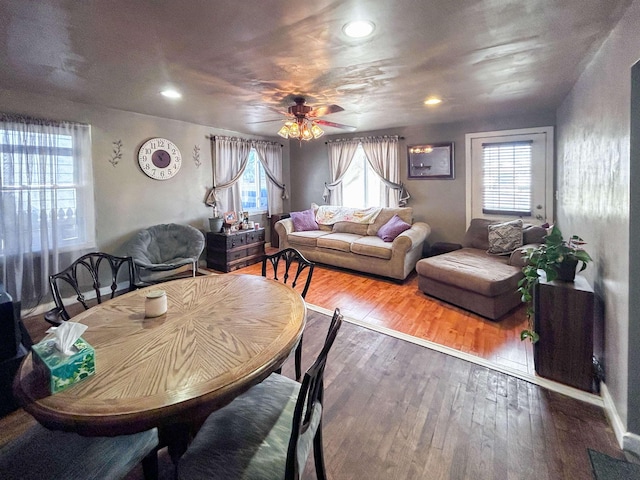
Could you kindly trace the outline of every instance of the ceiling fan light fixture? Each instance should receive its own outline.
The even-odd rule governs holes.
[[[298,123],[292,123],[289,127],[289,136],[292,137],[296,138],[300,137],[300,129]]]
[[[375,28],[375,24],[373,22],[366,20],[358,20],[349,22],[343,26],[343,31],[345,35],[351,38],[363,38],[368,36],[372,34]]]
[[[314,122],[311,127],[311,132],[313,136],[314,139],[320,138],[323,134],[324,136],[324,131]]]
[[[281,128],[277,133],[278,133],[278,135],[286,139],[287,138],[289,137],[289,129],[288,125],[284,124]]]

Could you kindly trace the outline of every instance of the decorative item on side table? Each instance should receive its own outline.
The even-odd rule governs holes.
[[[452,141],[445,143],[438,143],[408,146],[408,179],[454,179],[454,145]]]
[[[539,335],[535,330],[533,323],[534,308],[533,303],[534,288],[539,283],[540,275],[539,270],[543,271],[546,277],[546,281],[550,282],[557,280],[568,282],[573,282],[578,264],[581,263],[580,272],[587,268],[587,263],[592,260],[588,253],[582,247],[585,243],[580,237],[573,235],[567,242],[563,239],[561,231],[554,225],[550,234],[545,237],[545,242],[536,248],[528,249],[525,255],[526,264],[523,268],[524,277],[518,284],[518,290],[522,296],[522,302],[527,304],[527,315],[529,327],[521,332],[521,340],[529,339],[535,344],[539,339]]]
[[[223,227],[224,219],[218,213],[217,205],[217,201],[215,193],[215,188],[212,188],[208,194],[206,199],[205,204],[213,208],[213,216],[209,220],[210,231],[216,233],[221,232]]]

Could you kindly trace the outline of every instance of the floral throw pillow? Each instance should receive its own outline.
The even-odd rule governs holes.
[[[512,221],[488,226],[488,233],[489,247],[488,254],[507,255],[523,245],[523,223],[522,219]]]
[[[379,237],[386,242],[391,242],[401,233],[411,228],[411,225],[405,222],[396,214],[389,220],[389,221],[378,230],[377,235]]]
[[[291,212],[290,215],[296,232],[301,231],[305,231],[318,230],[319,228],[317,223],[315,219],[315,214],[312,208],[304,211],[298,212]]]

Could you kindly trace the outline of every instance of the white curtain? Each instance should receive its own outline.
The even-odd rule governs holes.
[[[323,196],[324,201],[332,205],[341,205],[343,200],[342,189],[342,180],[352,161],[356,152],[359,142],[358,140],[336,140],[328,142],[330,177],[330,182],[325,184]]]
[[[275,213],[279,213],[283,212],[283,200],[288,198],[286,187],[283,182],[282,165],[282,147],[279,143],[256,141],[253,145],[258,155],[258,158],[262,165],[268,178],[267,187],[268,215],[270,216]]]
[[[368,161],[375,173],[381,178],[385,190],[381,195],[381,206],[390,207],[405,206],[410,196],[404,185],[400,182],[399,153],[399,136],[385,136],[383,137],[369,137],[330,141],[328,143],[331,183],[325,183],[323,199],[331,205],[341,205],[343,200],[342,191],[342,180],[355,155],[358,145],[362,146]]]
[[[212,206],[216,206],[218,211],[222,213],[226,211],[242,211],[241,191],[238,182],[246,167],[251,148],[251,144],[244,139],[220,136],[211,137],[213,148],[213,163],[212,167],[213,175],[213,187],[207,198],[206,203]]]
[[[25,308],[36,306],[49,291],[48,276],[66,268],[73,260],[95,247],[94,206],[90,126],[64,122],[52,122],[24,117],[0,114],[0,152],[2,156],[0,168],[0,259],[1,279],[8,293]]]
[[[390,207],[405,206],[410,196],[404,186],[400,181],[399,154],[399,138],[395,136],[388,137],[366,137],[361,140],[362,146],[368,161],[373,169],[383,181],[385,192],[382,196],[384,203],[379,206]]]

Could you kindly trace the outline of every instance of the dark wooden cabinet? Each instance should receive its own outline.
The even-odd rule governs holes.
[[[207,267],[224,272],[229,272],[261,261],[265,253],[265,229],[261,228],[256,230],[244,230],[227,234],[210,232],[207,233],[207,253],[206,257],[207,261]]]
[[[536,373],[541,376],[588,392],[595,391],[593,362],[594,350],[594,291],[585,278],[577,275],[574,282],[548,281],[542,277],[535,289],[534,296],[535,328],[541,338],[534,346],[534,359]]]
[[[275,229],[275,225],[279,220],[291,217],[289,213],[279,213],[277,214],[272,214],[270,218],[270,241],[271,247],[279,248],[279,237]]]

